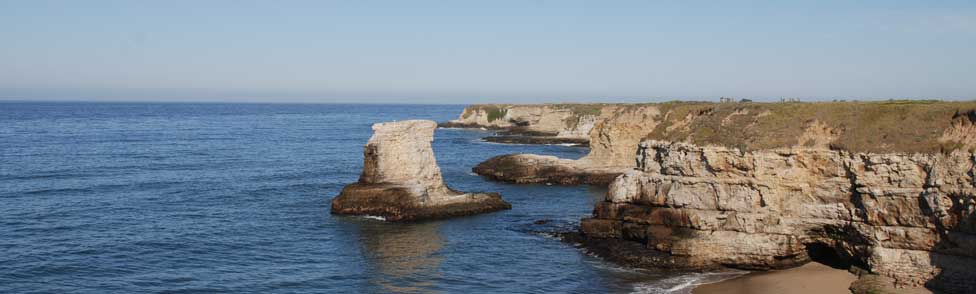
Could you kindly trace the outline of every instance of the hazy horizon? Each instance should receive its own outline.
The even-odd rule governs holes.
[[[177,1],[155,2],[115,1],[0,1],[0,89],[0,101],[256,102],[315,103],[429,103],[440,104],[582,102],[656,102],[672,100],[716,100],[721,96],[769,102],[792,96],[804,101],[912,99],[976,100],[976,3],[969,1],[920,2],[892,1],[785,3],[763,1],[704,3],[624,1],[498,1],[475,3],[434,2],[312,1],[267,2],[247,1]]]

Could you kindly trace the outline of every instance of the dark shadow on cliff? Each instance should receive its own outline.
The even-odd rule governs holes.
[[[939,235],[939,240],[933,247],[930,257],[931,264],[939,268],[939,273],[924,285],[928,288],[937,290],[947,293],[976,293],[976,273],[973,272],[976,265],[976,258],[972,257],[973,244],[966,244],[976,240],[976,210],[976,195],[961,193],[951,193],[947,195],[929,195],[931,203],[925,201],[926,197],[920,197],[920,205],[931,218]],[[936,202],[949,207],[932,207]]]
[[[806,250],[811,261],[820,263],[836,269],[848,270],[853,264],[853,263],[850,257],[842,257],[835,248],[824,243],[816,242],[818,243],[811,243],[806,245]]]

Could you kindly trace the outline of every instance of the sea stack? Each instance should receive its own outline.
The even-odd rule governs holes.
[[[380,216],[389,221],[407,221],[453,217],[489,212],[511,208],[510,204],[504,201],[498,193],[465,193],[452,190],[444,184],[441,172],[434,155],[431,144],[437,124],[433,121],[425,120],[409,120],[396,122],[377,123],[372,126],[374,133],[364,148],[364,168],[358,182],[346,186],[332,202],[332,214],[339,214]]]

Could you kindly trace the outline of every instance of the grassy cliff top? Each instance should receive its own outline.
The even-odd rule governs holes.
[[[625,111],[639,111],[653,106],[660,113],[645,123],[658,123],[644,139],[682,141],[703,145],[715,145],[739,148],[743,150],[754,150],[796,146],[819,147],[859,152],[909,152],[932,153],[956,150],[976,151],[976,101],[948,102],[929,100],[890,100],[868,102],[805,102],[783,103],[745,102],[718,103],[708,102],[674,102],[631,104],[543,104],[531,105],[493,104],[473,105],[472,108],[500,108],[534,106],[545,106],[557,108],[568,108],[579,114],[596,114],[606,106],[624,107]]]
[[[973,148],[973,136],[958,135],[971,128],[976,120],[976,102],[904,101],[891,101],[873,102],[762,103],[667,103],[658,105],[663,117],[661,123],[645,138],[734,147],[744,150],[768,149],[793,146],[820,147],[859,152],[910,152],[931,153]]]

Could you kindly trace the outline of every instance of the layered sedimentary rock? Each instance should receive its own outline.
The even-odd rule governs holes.
[[[633,156],[637,144],[641,137],[657,125],[653,118],[660,113],[654,107],[638,105],[627,106],[621,105],[604,105],[599,107],[599,114],[592,119],[593,124],[589,132],[589,143],[590,151],[588,155],[578,160],[558,159],[554,157],[529,154],[517,154],[497,156],[481,163],[472,170],[476,173],[495,180],[519,183],[545,183],[607,185],[617,176],[633,168]]]
[[[976,146],[976,102],[901,101],[874,102],[794,103],[668,103],[601,106],[590,133],[590,153],[578,161],[530,154],[505,155],[489,159],[474,169],[477,173],[492,179],[523,183],[610,184],[608,199],[596,205],[593,217],[581,222],[581,234],[567,236],[586,245],[591,251],[616,262],[635,266],[689,270],[724,268],[772,269],[796,266],[814,259],[836,259],[864,272],[855,288],[862,289],[878,281],[890,281],[899,287],[926,286],[952,293],[973,293],[976,279],[976,215],[974,155]]]
[[[730,267],[753,269],[771,269],[795,266],[819,257],[830,256],[891,280],[899,287],[925,286],[951,293],[973,293],[976,289],[976,209],[976,160],[972,152],[958,150],[947,153],[871,153],[840,151],[820,148],[787,148],[747,151],[731,148],[648,140],[639,145],[635,160],[636,170],[625,173],[612,182],[606,200],[597,204],[594,215],[581,223],[582,242],[599,254],[612,260],[636,266],[699,269]]]
[[[474,105],[466,107],[458,119],[443,123],[439,126],[446,127],[481,128],[501,130],[498,136],[485,137],[486,141],[502,143],[541,144],[569,144],[586,145],[589,138],[589,133],[596,121],[596,117],[600,106],[587,104],[512,105],[494,104],[496,105]]]
[[[589,133],[589,154],[578,161],[523,160],[530,155],[511,155],[511,160],[494,158],[482,164],[476,172],[499,180],[521,182],[532,179],[537,182],[560,182],[558,174],[547,173],[557,178],[546,179],[546,174],[531,175],[532,171],[571,170],[583,175],[589,170],[626,170],[635,167],[634,156],[639,142],[643,139],[734,147],[744,150],[763,150],[779,148],[826,148],[856,152],[887,153],[900,152],[937,153],[955,150],[976,151],[976,102],[896,101],[879,102],[793,103],[729,103],[675,102],[651,104],[612,104],[593,106],[587,113],[597,113]],[[546,166],[522,166],[523,172],[497,172],[498,169],[515,170],[518,162],[529,162]],[[593,180],[584,183],[605,185],[609,182]],[[503,163],[507,166],[495,166]]]
[[[346,186],[337,197],[332,200],[332,213],[381,216],[392,221],[430,219],[473,214],[511,208],[510,204],[504,201],[498,193],[465,193],[452,190],[444,184],[440,169],[436,162],[431,144],[436,126],[436,122],[424,120],[405,121],[373,124],[372,128],[374,133],[364,148],[364,168],[358,182]]]

